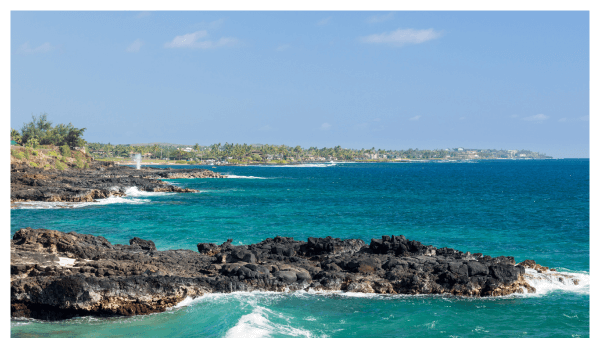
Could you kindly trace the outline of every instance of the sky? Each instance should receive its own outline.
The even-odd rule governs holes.
[[[50,121],[88,128],[83,136],[87,141],[117,144],[159,142],[208,145],[216,143],[278,144],[325,147],[396,149],[492,148],[499,149],[528,149],[556,157],[589,157],[589,12],[359,12],[218,12],[214,11],[158,12],[52,12],[11,12],[11,127],[19,130],[35,114],[47,113]]]

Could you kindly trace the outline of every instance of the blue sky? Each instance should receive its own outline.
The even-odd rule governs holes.
[[[340,145],[347,148],[430,149],[453,147],[511,149],[529,149],[557,157],[589,157],[589,17],[587,12],[11,12],[11,127],[18,129],[35,114],[46,112],[54,123],[69,123],[86,128],[85,137],[89,142],[120,143],[165,142],[207,145],[220,142],[283,144],[320,147]]]

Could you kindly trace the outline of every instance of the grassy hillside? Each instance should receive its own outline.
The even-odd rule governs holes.
[[[46,170],[54,170],[52,169],[64,170],[68,168],[77,168],[81,169],[88,168],[93,160],[93,158],[79,150],[71,150],[66,147],[61,148],[54,146],[42,146],[36,149],[20,146],[11,146],[11,165],[34,167],[35,168],[42,168]]]

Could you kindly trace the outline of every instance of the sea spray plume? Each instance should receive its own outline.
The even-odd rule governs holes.
[[[137,153],[137,154],[132,155],[132,160],[136,162],[136,169],[138,169],[138,171],[141,167],[141,154]]]

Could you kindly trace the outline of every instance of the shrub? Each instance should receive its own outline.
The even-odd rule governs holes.
[[[29,159],[30,155],[29,150],[25,149],[27,150],[23,153],[25,158],[28,159]]]
[[[61,154],[65,157],[71,157],[71,150],[69,146],[67,145],[62,145],[61,147],[60,145],[60,150]]]
[[[16,157],[19,152],[19,151],[15,149],[11,149],[11,155],[15,157]]]
[[[179,160],[181,161],[177,161],[174,163],[181,164],[188,164],[188,162],[187,161]]]
[[[59,161],[57,161],[55,165],[56,167],[56,169],[61,170],[65,170],[67,167],[67,165]]]
[[[35,162],[31,162],[28,164],[32,167],[37,168],[38,166],[39,165]]]
[[[34,148],[34,149],[38,147],[39,146],[39,142],[37,138],[35,137],[30,137],[27,141],[25,145],[29,148]]]
[[[48,152],[47,155],[53,157],[58,157],[59,155],[58,153],[52,150],[53,151]]]
[[[52,169],[52,166],[49,164],[47,164],[43,166],[45,167],[43,168],[48,169]]]
[[[25,157],[24,153],[20,152],[17,152],[15,156],[14,154],[14,157],[20,160],[24,159]]]
[[[33,152],[32,150],[32,155],[34,156],[38,156],[38,151],[34,150]]]
[[[90,165],[89,167],[89,163],[86,162],[84,166],[86,169],[89,169]]]
[[[85,168],[84,167],[84,164],[82,160],[80,160],[82,159],[78,157],[76,161],[76,166],[81,169]]]

